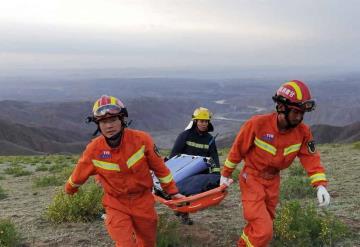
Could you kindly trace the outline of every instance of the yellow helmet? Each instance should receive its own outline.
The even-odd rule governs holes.
[[[209,120],[210,122],[212,115],[212,113],[206,108],[200,107],[196,109],[195,110],[192,116],[193,121],[194,120]]]

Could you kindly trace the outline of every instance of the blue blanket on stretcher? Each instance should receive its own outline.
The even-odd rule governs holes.
[[[200,156],[182,154],[174,157],[166,162],[166,165],[171,171],[180,193],[187,196],[201,193],[210,190],[219,186],[220,178],[220,174],[215,174],[209,173],[211,166],[208,162],[207,158]]]
[[[186,196],[188,196],[198,194],[215,188],[219,186],[220,180],[220,174],[198,174],[185,178],[176,184],[178,188],[180,193]]]

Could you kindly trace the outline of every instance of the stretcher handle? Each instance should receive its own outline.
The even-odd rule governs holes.
[[[229,187],[225,185],[222,185],[218,187],[208,191],[203,192],[199,194],[194,195],[183,198],[177,199],[165,200],[164,198],[158,197],[157,199],[161,202],[167,205],[183,205],[184,203],[188,203],[208,196],[209,195],[219,192],[223,192],[224,191]],[[229,185],[231,185],[233,182],[232,178]]]

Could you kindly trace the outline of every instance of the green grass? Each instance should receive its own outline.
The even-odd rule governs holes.
[[[318,145],[329,182],[328,188],[332,197],[330,206],[324,211],[315,208],[315,219],[320,217],[330,229],[338,229],[338,231],[323,231],[322,235],[317,235],[319,240],[323,241],[322,236],[327,236],[325,240],[329,239],[330,243],[322,246],[360,246],[360,235],[358,229],[360,218],[360,197],[358,197],[358,165],[360,161],[360,142],[351,144],[334,144]],[[241,232],[241,228],[245,223],[241,215],[240,208],[238,185],[232,185],[231,192],[219,206],[202,211],[193,216],[196,224],[189,229],[175,221],[173,216],[165,213],[173,213],[167,209],[163,209],[161,205],[157,206],[160,211],[158,242],[163,246],[200,246],[204,238],[201,230],[215,236],[219,241],[211,241],[210,246],[233,246]],[[309,204],[317,203],[316,195],[307,180],[307,176],[298,161],[282,172],[282,187],[286,188],[279,210],[283,209],[288,200],[299,196],[299,193],[306,193],[298,199],[302,210],[296,211],[299,218],[294,224],[288,224],[284,220],[280,225],[286,227],[297,236],[303,233],[304,240],[309,232],[319,232],[318,223],[314,223],[310,226],[306,225],[303,220],[306,214],[311,215],[311,213],[301,213]],[[54,216],[53,220],[46,218],[50,221],[57,223],[65,222],[94,221],[98,216],[96,208],[101,198],[95,199],[97,192],[89,193],[83,185],[81,191],[89,197],[83,200],[77,199],[73,196],[59,195],[62,188],[53,194],[54,198],[48,209],[42,209],[46,216]],[[20,166],[30,170],[43,171],[35,176],[51,177],[52,174],[65,182],[71,173],[78,157],[74,155],[50,155],[46,156],[16,156],[0,157],[0,172],[4,173],[5,167]],[[316,240],[314,245],[302,244],[297,240],[290,241],[285,239],[280,241],[277,237],[271,246],[317,246]],[[335,222],[333,218],[343,220],[351,233],[347,235],[339,235],[343,230],[342,226]],[[219,149],[221,165],[223,165],[229,149]],[[54,232],[59,232],[56,230],[67,226],[66,223],[55,226]],[[50,185],[52,181],[43,178],[44,187]],[[243,165],[242,163],[233,174],[236,178]],[[3,175],[4,183],[15,178]],[[300,223],[300,230],[296,231],[296,222]],[[7,188],[6,193],[12,194],[11,188]],[[36,232],[34,236],[39,237],[42,233]],[[178,236],[171,237],[175,231]],[[283,214],[278,211],[278,218]],[[165,150],[164,154],[169,153],[170,150]],[[48,170],[54,168],[54,173]],[[0,201],[6,204],[8,200]],[[35,164],[37,167],[29,167]],[[88,204],[82,204],[85,200]],[[325,215],[330,212],[330,216]],[[34,179],[38,181],[43,179]]]
[[[232,174],[232,178],[234,182],[238,181],[240,172],[241,172],[241,168],[238,166],[240,166],[239,164],[235,170],[234,170]]]
[[[7,196],[3,188],[0,186],[0,200],[6,198]]]
[[[56,172],[61,171],[65,168],[63,167],[68,167],[69,165],[65,163],[56,163],[52,165],[47,169],[51,172]]]
[[[40,187],[57,186],[64,185],[65,183],[64,179],[63,179],[59,177],[54,175],[49,175],[51,176],[45,176],[37,178],[34,181],[34,187]]]
[[[60,178],[64,180],[65,181],[67,181],[70,176],[71,175],[74,168],[75,167],[64,167],[62,171],[58,174]]]
[[[298,163],[300,162],[296,162],[290,166],[289,169],[289,175],[292,176],[307,176],[305,169]]]
[[[159,219],[157,233],[157,247],[167,247],[174,246],[172,247],[181,246],[181,241],[180,237],[178,233],[179,227],[179,222],[175,220],[172,220],[168,214],[162,214],[164,215],[159,215]]]
[[[159,149],[160,155],[163,157],[168,157],[170,154],[171,150],[169,149]]]
[[[172,216],[173,212],[167,210],[167,212],[160,214],[158,223],[157,232],[157,238],[156,247],[184,247],[182,246],[190,247],[196,247],[201,246],[199,242],[192,236],[191,236],[189,231],[183,228],[183,226],[178,219],[174,219],[174,216]]]
[[[17,166],[12,166],[5,169],[4,172],[7,174],[13,175],[15,177],[23,176],[27,176],[32,174],[33,173],[27,170],[22,166],[16,165]]]
[[[357,142],[353,143],[353,148],[359,150],[360,150],[360,142]]]
[[[48,171],[49,168],[48,167],[46,164],[40,164],[40,165],[36,167],[35,171]]]
[[[9,220],[5,219],[0,219],[0,246],[3,247],[15,247],[20,246],[20,235],[17,231],[14,224]]]
[[[230,150],[230,148],[224,148],[222,149],[218,149],[218,153],[219,157],[222,156],[224,156],[226,160],[226,157]]]
[[[50,164],[56,164],[60,163],[75,164],[79,156],[80,155],[36,155],[34,156],[0,156],[0,164],[4,164],[5,163],[13,165],[20,164],[27,164],[32,165],[45,164],[49,165]]]

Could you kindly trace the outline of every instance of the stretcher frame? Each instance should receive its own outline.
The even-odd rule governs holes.
[[[157,195],[153,194],[156,201],[161,203],[165,205],[174,211],[185,213],[194,213],[198,211],[203,210],[209,207],[217,205],[225,198],[228,193],[227,190],[228,186],[224,185],[219,186],[219,187],[194,195],[179,199],[175,199],[167,200]],[[230,185],[233,181],[231,179]]]

